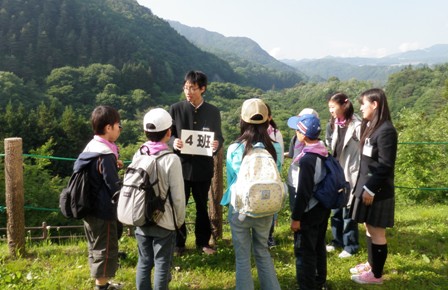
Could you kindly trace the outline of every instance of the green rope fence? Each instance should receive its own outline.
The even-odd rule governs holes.
[[[61,157],[49,156],[30,154],[22,154],[23,157],[41,159],[49,159],[67,161],[76,161],[76,158]],[[44,211],[58,212],[61,210],[58,208],[42,208],[38,207],[28,206],[25,205],[24,208],[29,210]],[[5,206],[0,206],[0,213],[4,213],[7,209]],[[125,161],[122,163],[126,164],[130,164],[132,162],[130,161]],[[0,157],[5,157],[5,154],[0,154]]]
[[[30,154],[23,154],[24,157],[42,159],[49,159],[67,161],[76,161],[76,158],[58,157],[53,156],[49,156]],[[412,190],[431,191],[448,191],[448,187],[438,188],[433,188],[421,187],[421,188],[401,186],[395,186],[395,188],[402,189]],[[442,145],[448,145],[448,142],[443,141],[441,142],[399,142],[398,145]],[[42,208],[30,206],[24,206],[25,209],[40,211],[49,211],[58,212],[60,209]],[[2,213],[6,211],[6,207],[0,205],[0,212]],[[131,163],[131,161],[124,161],[125,165]],[[0,154],[0,157],[4,157],[6,154]]]

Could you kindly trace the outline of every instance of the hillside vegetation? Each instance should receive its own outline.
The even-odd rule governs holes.
[[[47,97],[48,104],[44,102],[34,109],[27,109],[23,103],[8,101],[4,109],[0,109],[0,137],[21,136],[23,140],[24,152],[44,156],[76,157],[91,137],[91,132],[89,128],[88,112],[97,104],[109,104],[119,108],[122,115],[123,132],[119,140],[120,150],[123,160],[130,160],[138,145],[144,140],[141,128],[142,115],[152,106],[166,107],[176,100],[183,98],[181,94],[169,95],[163,100],[151,98],[139,90],[124,95],[111,93],[110,89],[116,87],[110,74],[120,73],[110,65],[93,65],[86,68],[63,68],[54,70],[47,80],[47,90],[34,93]],[[447,203],[448,179],[446,173],[448,121],[446,123],[448,86],[447,78],[448,64],[434,68],[408,69],[392,76],[386,88],[393,111],[395,125],[399,133],[399,143],[408,142],[412,144],[399,144],[396,171],[396,185],[405,188],[397,188],[397,198],[407,202],[430,203]],[[323,83],[308,83],[280,91],[264,91],[228,83],[211,83],[206,94],[206,99],[221,109],[223,132],[226,146],[236,139],[239,131],[238,125],[241,103],[247,98],[257,96],[262,98],[271,106],[274,118],[283,134],[286,147],[294,132],[286,127],[286,120],[306,107],[313,107],[318,111],[324,125],[329,117],[326,96],[338,90],[347,93],[355,104],[356,112],[360,112],[356,97],[360,92],[371,87],[369,82],[353,80],[342,82],[336,79]],[[58,195],[66,177],[71,173],[72,163],[67,161],[25,158],[25,187],[26,197],[25,204],[34,207],[57,208]],[[394,91],[398,82],[411,83],[415,92],[433,91],[431,101],[438,104],[437,108],[407,102],[407,108],[398,110],[394,103],[400,100],[404,102],[409,95],[402,95],[401,87]],[[18,93],[30,89],[11,73],[0,73],[0,100],[4,100],[8,90]],[[27,225],[38,225],[43,221],[59,224],[65,224],[69,222],[56,213],[26,211]],[[0,159],[0,205],[4,205],[4,180],[3,159]],[[70,100],[75,101],[79,96],[94,95],[91,99],[71,105]],[[5,224],[5,217],[0,215],[0,224]],[[81,85],[85,82],[96,85],[88,86]],[[418,188],[436,188],[430,191]],[[49,81],[57,78],[61,80],[53,82]],[[112,83],[103,82],[99,80],[108,80]],[[65,99],[66,105],[61,105]],[[418,142],[430,142],[423,144]]]
[[[239,84],[252,86],[266,90],[287,88],[307,79],[306,76],[288,65],[277,60],[265,51],[254,41],[245,37],[227,37],[215,32],[211,32],[201,28],[196,28],[187,26],[175,21],[169,21],[170,25],[190,41],[200,48],[217,56],[228,62],[231,67],[239,74]]]
[[[51,156],[76,158],[92,135],[89,118],[94,107],[100,104],[113,106],[121,112],[123,131],[118,141],[122,159],[130,160],[136,149],[144,140],[141,124],[144,113],[153,107],[166,107],[184,97],[181,90],[183,76],[189,69],[202,69],[211,79],[204,98],[221,110],[223,132],[226,146],[236,139],[239,132],[238,124],[241,105],[246,98],[260,97],[270,105],[275,120],[283,134],[286,147],[294,132],[286,127],[286,120],[308,106],[318,110],[324,127],[328,119],[327,96],[339,91],[347,94],[355,105],[355,111],[360,112],[356,98],[361,92],[376,85],[371,82],[353,79],[345,81],[332,77],[324,82],[299,82],[288,88],[264,90],[249,83],[250,79],[272,84],[255,72],[259,69],[243,71],[246,78],[239,78],[238,66],[229,65],[224,59],[198,49],[148,9],[140,6],[133,0],[17,0],[0,2],[0,139],[19,136],[23,139],[23,152],[36,156]],[[448,110],[448,63],[431,67],[408,67],[391,75],[384,86],[399,135],[399,146],[396,173],[397,199],[411,203],[447,203],[448,179],[446,172],[448,123],[446,117]],[[26,210],[26,226],[40,225],[42,221],[52,224],[64,225],[70,223],[57,212],[59,192],[72,171],[73,161],[29,157],[24,159],[25,205],[32,208],[57,209],[53,211]],[[0,157],[0,207],[5,205],[4,178],[4,159]],[[5,215],[0,215],[0,225],[6,225]],[[237,63],[243,58],[239,54]]]
[[[146,86],[150,88],[149,93],[160,93],[160,91],[173,91],[173,84],[180,83],[185,72],[193,67],[206,71],[217,80],[236,82],[237,76],[226,62],[209,53],[200,50],[178,34],[169,24],[151,13],[149,9],[139,5],[136,0],[16,0],[16,1],[0,1],[0,70],[12,72],[28,81],[34,80],[38,82],[53,69],[64,66],[80,67],[95,63],[110,64],[120,69],[126,64],[143,66],[149,76],[145,80]]]
[[[448,228],[446,222],[448,218],[448,205],[431,206],[417,205],[410,206],[399,202],[397,206],[395,227],[388,230],[388,238],[389,252],[384,271],[384,284],[380,286],[362,286],[350,281],[349,269],[357,263],[365,262],[367,258],[365,247],[364,230],[360,226],[360,252],[350,259],[339,259],[336,254],[328,254],[328,282],[330,289],[373,289],[396,290],[448,289],[448,245],[446,241],[448,234]],[[58,289],[85,290],[93,288],[93,282],[90,278],[87,260],[87,244],[84,240],[74,241],[53,239],[52,241],[36,242],[27,242],[27,254],[18,260],[7,257],[7,243],[0,243],[0,289],[45,289],[49,290]],[[170,289],[186,290],[195,289],[221,290],[222,289],[235,289],[235,270],[234,253],[230,238],[230,227],[225,223],[223,231],[223,239],[218,241],[218,251],[216,255],[210,256],[201,255],[194,250],[194,240],[190,237],[187,241],[187,255],[180,257],[174,257]],[[289,228],[289,210],[287,205],[285,210],[279,214],[279,223],[274,234],[278,245],[271,252],[279,281],[283,290],[297,289],[295,275],[295,261],[293,253],[293,236]],[[137,258],[137,247],[135,238],[125,236],[119,241],[120,250],[127,254],[126,258],[120,260],[120,267],[114,280],[125,283],[125,289],[131,290],[135,289],[135,278]],[[254,263],[253,272],[256,289],[260,289]],[[50,234],[55,237],[58,233],[58,228],[50,228]],[[331,239],[331,234],[328,230],[326,238]],[[189,209],[195,210],[192,204]]]

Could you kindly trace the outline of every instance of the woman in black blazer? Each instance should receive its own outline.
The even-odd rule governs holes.
[[[366,240],[368,256],[368,262],[359,265],[349,270],[353,274],[351,280],[361,284],[383,284],[382,274],[387,255],[386,228],[394,226],[394,210],[395,206],[394,189],[394,171],[397,149],[397,132],[392,123],[385,93],[380,89],[371,89],[362,93],[360,97],[361,110],[363,115],[360,144],[361,148],[361,159],[359,173],[354,191],[355,197],[351,209],[351,218],[359,223],[364,223],[366,228]]]

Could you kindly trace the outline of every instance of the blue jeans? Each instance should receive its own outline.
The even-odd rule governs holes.
[[[333,239],[330,243],[336,247],[341,247],[346,251],[351,254],[355,254],[359,249],[359,238],[358,225],[355,221],[350,218],[349,208],[345,208],[332,210],[331,223],[331,227]]]
[[[175,231],[167,230],[153,225],[151,233],[151,236],[135,233],[138,245],[138,252],[139,256],[137,265],[136,282],[137,289],[153,289],[151,285],[151,271],[155,266],[154,279],[154,289],[168,289],[168,285],[170,281],[171,277],[170,271],[172,258],[174,249],[175,237]]]
[[[294,253],[296,257],[296,276],[299,287],[302,290],[310,290],[319,289],[326,283],[327,269],[327,262],[325,238],[330,210],[325,208],[319,203],[309,211],[303,214],[302,219],[300,222],[300,230],[294,233]]]
[[[258,274],[258,278],[262,289],[271,290],[280,290],[280,286],[278,281],[273,262],[267,244],[269,233],[273,218],[272,215],[260,218],[247,217],[242,222],[238,218],[238,213],[232,213],[233,209],[230,205],[229,210],[229,221],[231,229],[233,246],[234,246],[236,265],[236,290],[250,290],[254,289],[254,284],[251,272],[251,251],[252,249],[255,260]]]

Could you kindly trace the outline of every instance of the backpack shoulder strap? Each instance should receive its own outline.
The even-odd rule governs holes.
[[[156,178],[159,195],[161,195],[162,192],[160,187],[160,183],[158,182],[159,178],[158,167],[158,160],[165,156],[166,156],[169,154],[174,154],[174,152],[170,151],[166,151],[159,155],[155,156],[155,167],[154,167],[156,174]],[[165,199],[169,197],[170,199],[170,188],[168,188],[167,195]],[[174,212],[173,213],[174,215]]]
[[[321,182],[325,177],[327,173],[327,168],[325,164],[326,160],[332,155],[329,153],[328,153],[327,157],[321,155],[316,153],[308,152],[305,154],[312,154],[316,156],[321,159],[321,164],[322,176],[317,180],[319,180],[315,185],[315,189],[313,190],[316,190],[317,184]]]
[[[166,151],[156,156],[156,158],[157,160],[163,157],[164,156],[171,154],[174,154],[174,152],[170,151]]]

